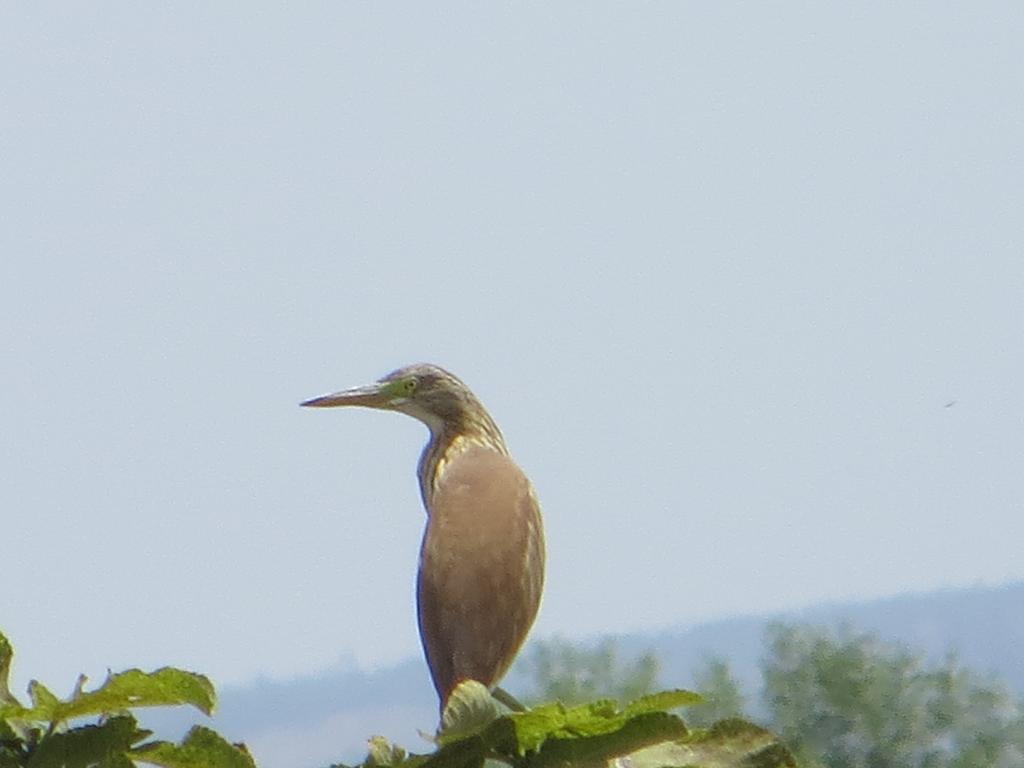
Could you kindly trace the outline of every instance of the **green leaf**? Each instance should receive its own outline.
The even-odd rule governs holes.
[[[496,703],[489,690],[480,682],[473,680],[465,680],[458,685],[450,695],[446,703],[441,722],[441,729],[438,735],[438,743],[443,744],[452,742],[480,732],[498,717],[498,709]]]
[[[61,701],[45,685],[33,680],[28,687],[33,706],[25,708],[15,704],[0,708],[0,717],[38,722],[57,723],[74,718],[117,713],[135,707],[164,706],[190,704],[209,716],[215,704],[215,693],[211,682],[205,676],[168,667],[149,673],[134,669],[109,676],[102,686],[95,691],[82,692],[85,677],[80,677],[73,694],[67,701]]]
[[[13,648],[4,634],[0,631],[0,706],[9,704],[18,705],[18,701],[11,692],[9,686],[9,679],[10,669],[13,658]]]
[[[60,706],[61,702],[45,685],[33,679],[29,684],[28,689],[32,707],[25,715],[26,719],[31,719],[45,721],[54,721],[58,719],[55,714]]]
[[[23,754],[24,740],[21,735],[5,719],[0,719],[0,768],[21,768],[24,764]],[[33,733],[31,737],[37,735]]]
[[[791,753],[779,743],[778,738],[764,729],[742,720],[730,719],[718,723],[706,730],[696,731],[677,741],[657,744],[629,755],[631,768],[680,768],[684,766],[698,766],[702,768],[795,768],[797,764]]]
[[[130,716],[112,717],[99,725],[88,725],[44,736],[30,754],[26,768],[134,768],[126,754],[132,745],[145,738],[150,732],[138,728],[136,720]]]
[[[547,740],[530,764],[536,768],[555,768],[559,766],[578,768],[585,766],[603,766],[611,759],[633,753],[651,745],[682,738],[687,734],[687,729],[680,718],[665,712],[648,712],[631,718],[614,731],[591,736],[570,738],[554,738]]]
[[[615,730],[623,725],[626,718],[619,711],[615,701],[602,699],[591,703],[579,705],[566,710],[564,726],[556,731],[553,735],[560,736],[574,736],[597,735]]]
[[[679,689],[650,694],[643,696],[633,701],[625,708],[624,713],[627,717],[648,712],[661,711],[666,711],[682,707],[697,705],[703,703],[704,699],[701,695],[691,691]]]
[[[369,739],[369,752],[364,761],[360,764],[360,768],[417,768],[427,762],[432,757],[428,755],[409,755],[406,750],[381,736],[374,736]],[[341,764],[334,764],[329,768],[349,768]]]
[[[477,735],[447,744],[441,747],[424,762],[420,764],[420,768],[482,768],[488,755],[488,751],[481,736]]]
[[[523,755],[537,749],[547,739],[564,728],[566,721],[566,708],[558,702],[550,704],[542,705],[522,713],[516,713],[501,718],[489,727],[485,739],[502,751],[511,754]]]
[[[559,703],[543,705],[523,713],[514,713],[499,719],[483,733],[484,741],[494,750],[512,757],[519,757],[532,752],[539,752],[535,759],[557,763],[562,760],[604,760],[636,750],[661,740],[682,738],[688,731],[680,718],[658,710],[658,706],[676,706],[693,700],[693,695],[685,692],[666,692],[665,696],[640,699],[631,710],[619,711],[614,701],[604,700],[569,708]]]
[[[363,766],[393,766],[401,764],[406,758],[406,750],[379,735],[369,738],[369,752]]]
[[[135,707],[164,706],[190,704],[209,716],[215,705],[215,695],[212,683],[205,676],[168,667],[149,673],[134,669],[109,676],[102,686],[95,691],[79,693],[66,703],[61,703],[59,714],[61,719],[103,714]]]
[[[179,745],[161,741],[148,743],[132,750],[131,757],[139,761],[169,768],[255,768],[255,764],[245,745],[235,745],[228,742],[211,729],[195,725],[188,733]]]

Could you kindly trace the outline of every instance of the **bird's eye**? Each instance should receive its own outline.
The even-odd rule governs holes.
[[[406,379],[404,383],[404,389],[407,394],[411,394],[417,387],[418,381],[415,377],[411,377]]]

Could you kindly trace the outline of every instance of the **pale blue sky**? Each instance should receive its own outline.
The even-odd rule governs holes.
[[[314,671],[348,657],[370,667],[418,652],[412,586],[423,519],[413,469],[426,432],[415,421],[376,412],[303,412],[300,399],[373,379],[406,362],[434,361],[460,374],[489,406],[545,504],[550,577],[537,633],[574,635],[679,625],[712,617],[941,586],[1024,578],[1024,157],[1024,11],[1020,4],[582,4],[246,4],[0,6],[0,417],[1,627],[18,647],[17,685],[36,675],[62,690],[81,672],[171,663],[208,672],[220,683]]]

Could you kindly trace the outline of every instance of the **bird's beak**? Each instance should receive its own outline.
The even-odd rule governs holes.
[[[310,407],[322,407],[358,406],[381,409],[389,407],[394,398],[393,393],[389,392],[386,384],[376,383],[370,385],[360,386],[314,398],[300,403],[301,406]]]

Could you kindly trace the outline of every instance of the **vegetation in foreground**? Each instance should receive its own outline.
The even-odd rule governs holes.
[[[95,690],[86,690],[86,677],[80,676],[69,698],[61,699],[40,682],[34,680],[29,686],[30,703],[24,706],[9,690],[9,675],[14,651],[6,637],[0,632],[0,768],[130,768],[138,762],[173,768],[254,768],[254,762],[243,746],[231,744],[210,729],[197,725],[177,744],[150,738],[152,733],[141,728],[131,710],[142,707],[189,705],[209,715],[215,704],[214,687],[205,676],[167,667],[149,673],[134,669],[111,675]]]
[[[1024,766],[1024,705],[994,678],[978,675],[949,657],[938,663],[871,635],[779,624],[766,635],[759,701],[750,704],[725,660],[709,659],[695,675],[697,693],[680,690],[653,692],[658,686],[658,660],[651,654],[623,660],[610,639],[591,649],[559,640],[535,644],[524,660],[533,684],[530,709],[517,713],[506,712],[478,683],[463,683],[451,700],[430,754],[411,754],[381,737],[374,737],[361,768],[475,768],[494,760],[518,768],[562,768],[612,765],[645,768],[683,766],[768,768],[799,765],[809,768],[951,768]],[[92,690],[81,677],[64,700],[38,681],[30,683],[27,704],[12,694],[7,680],[14,652],[0,633],[0,768],[128,768],[141,764],[183,768],[254,768],[255,763],[243,745],[232,744],[207,727],[196,726],[177,744],[152,738],[132,713],[140,707],[191,706],[208,715],[216,705],[213,686],[205,676],[172,668],[114,673]],[[769,731],[747,721],[752,710]]]
[[[415,756],[377,736],[371,740],[365,768],[476,768],[489,759],[520,768],[598,766],[628,755],[630,768],[694,767],[719,768],[795,766],[792,756],[769,732],[745,721],[732,719],[692,731],[673,710],[701,702],[701,696],[684,690],[642,695],[622,705],[610,699],[575,705],[549,702],[518,713],[502,713],[486,688],[472,680],[459,686],[446,709],[433,753]],[[216,704],[212,683],[202,675],[171,668],[147,672],[132,670],[110,675],[97,689],[86,690],[86,678],[80,677],[70,696],[62,700],[36,680],[29,685],[29,704],[23,704],[10,692],[8,680],[13,654],[9,641],[0,633],[0,768],[131,768],[139,763],[175,768],[256,768],[244,745],[231,744],[209,728],[195,725],[179,743],[156,740],[139,724],[131,710],[143,707],[190,705],[209,715]]]
[[[698,704],[702,697],[690,691],[676,690],[649,694],[622,705],[611,699],[569,706],[559,702],[539,705],[522,712],[501,714],[489,692],[480,683],[469,681],[460,685],[453,694],[442,718],[442,727],[436,738],[437,751],[426,755],[411,755],[380,737],[372,739],[370,752],[361,768],[476,768],[491,760],[519,768],[552,768],[617,764],[634,768],[776,768],[797,766],[792,755],[766,730],[740,719],[725,720],[706,729],[691,730],[673,710]]]

